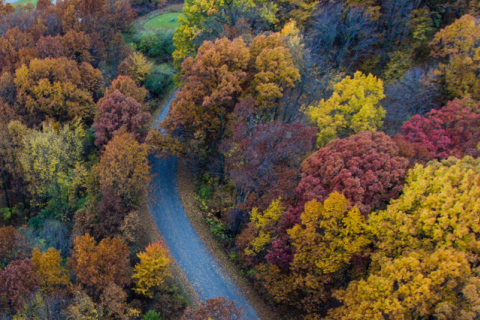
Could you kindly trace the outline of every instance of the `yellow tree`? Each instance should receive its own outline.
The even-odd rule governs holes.
[[[356,207],[348,211],[349,201],[341,194],[334,192],[323,203],[313,200],[305,204],[305,209],[301,216],[301,223],[287,231],[295,248],[295,254],[289,272],[285,273],[275,265],[261,266],[257,267],[258,278],[277,302],[292,304],[310,313],[319,311],[322,306],[331,296],[331,290],[345,285],[344,272],[351,267],[351,260],[354,255],[361,256],[366,254],[366,248],[371,241],[365,231],[366,225],[364,217]]]
[[[145,252],[142,252],[137,255],[140,261],[134,268],[134,273],[132,278],[136,279],[136,286],[135,291],[140,294],[150,297],[153,297],[153,290],[160,287],[164,283],[166,278],[171,277],[169,270],[169,267],[171,260],[168,255],[168,251],[161,243],[157,242],[149,245],[145,248]]]
[[[319,127],[318,142],[319,146],[324,146],[330,141],[336,138],[344,138],[356,133],[363,131],[376,131],[377,127],[381,126],[386,112],[381,106],[380,102],[385,96],[384,92],[383,81],[370,74],[367,76],[357,70],[353,79],[349,76],[334,86],[334,93],[328,101],[322,100],[317,107],[311,106],[307,109],[306,113],[312,122],[313,122]]]
[[[33,196],[33,203],[38,206],[47,208],[47,213],[61,219],[67,218],[76,208],[78,199],[84,195],[84,179],[87,173],[82,157],[85,132],[79,118],[74,122],[61,127],[57,124],[50,123],[44,124],[42,131],[28,130],[23,136],[23,147],[19,157],[25,174],[26,179],[29,183],[29,190]]]
[[[353,281],[346,290],[339,291],[334,295],[345,305],[330,312],[328,320],[344,319],[349,320],[372,319],[376,320],[393,319],[427,319],[433,316],[436,319],[473,319],[470,306],[465,305],[465,309],[461,308],[463,300],[462,292],[466,284],[470,282],[471,270],[465,253],[452,249],[440,249],[431,253],[420,250],[411,252],[393,260],[387,260],[382,263],[380,271],[372,274],[365,280]],[[439,317],[443,312],[443,317]],[[464,310],[455,310],[457,308]]]
[[[47,252],[42,253],[38,248],[34,248],[32,260],[34,269],[40,277],[41,281],[41,285],[42,289],[48,292],[52,292],[56,287],[61,286],[68,286],[70,282],[67,269],[61,265],[62,259],[60,255],[60,251],[58,251],[53,248],[49,248]]]
[[[479,44],[480,38],[480,26],[477,18],[468,14],[466,14],[449,26],[438,32],[430,44],[432,48],[432,55],[436,58],[445,59],[444,63],[440,64],[439,72],[443,77],[445,84],[453,97],[465,97],[469,95],[475,98],[480,98],[480,80],[479,76],[480,70],[480,48]]]
[[[253,256],[261,252],[266,245],[270,244],[271,241],[273,228],[274,228],[281,217],[282,213],[285,209],[284,205],[281,203],[281,199],[277,199],[271,203],[269,207],[263,212],[256,208],[253,209],[250,216],[251,218],[251,223],[250,227],[255,229],[256,237],[251,240],[249,246],[245,250],[245,255]]]
[[[374,237],[377,250],[374,256],[379,257],[385,256],[390,257],[400,256],[407,249],[415,249],[420,248],[431,250],[438,246],[445,247],[453,247],[466,253],[470,260],[476,261],[480,250],[480,159],[466,157],[461,160],[453,158],[439,162],[431,162],[425,167],[418,165],[410,171],[401,197],[390,204],[386,210],[371,214],[369,218],[369,231]]]
[[[265,109],[272,106],[279,99],[283,96],[283,92],[285,88],[294,87],[295,82],[300,79],[300,74],[297,68],[294,66],[290,51],[287,46],[282,36],[278,32],[268,36],[263,35],[257,36],[249,47],[250,55],[249,69],[255,70],[254,78],[250,85],[252,89],[257,104],[260,108]]]
[[[17,101],[32,117],[32,121],[38,121],[47,117],[54,118],[60,121],[68,121],[78,117],[82,118],[87,122],[92,119],[94,112],[94,105],[92,95],[99,87],[100,81],[102,77],[100,70],[94,68],[89,64],[85,62],[79,65],[74,61],[63,58],[53,59],[48,58],[43,60],[33,59],[28,66],[24,65],[16,70],[14,80],[18,94]]]

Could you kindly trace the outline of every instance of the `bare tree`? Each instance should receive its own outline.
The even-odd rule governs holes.
[[[382,106],[387,111],[384,123],[384,128],[388,134],[394,135],[399,132],[402,124],[415,114],[426,115],[431,109],[440,108],[440,91],[437,84],[434,80],[434,74],[427,69],[420,67],[414,67],[408,71],[401,79],[391,83],[385,89],[386,98],[382,102]]]

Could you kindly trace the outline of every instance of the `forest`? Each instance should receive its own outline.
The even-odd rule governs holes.
[[[480,320],[480,0],[42,0],[0,1],[0,319],[97,320],[252,320],[237,302],[223,295],[200,302],[189,290],[192,281],[152,221],[152,208],[164,205],[152,196],[158,189],[151,181],[169,174],[152,169],[156,159],[179,158],[178,167],[191,173],[192,181],[179,180],[181,193],[185,182],[195,191],[192,200],[181,194],[186,211],[192,205],[202,226],[258,299],[271,311],[270,319],[381,320]]]

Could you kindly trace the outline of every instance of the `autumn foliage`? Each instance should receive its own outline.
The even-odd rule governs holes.
[[[131,133],[139,142],[143,142],[147,134],[146,126],[151,117],[149,113],[144,111],[144,109],[141,104],[134,99],[124,95],[119,91],[117,90],[112,93],[104,97],[101,103],[93,128],[96,134],[96,138],[95,143],[98,147],[102,147],[110,141],[117,132],[121,131]]]
[[[140,261],[134,268],[134,273],[132,278],[136,279],[136,290],[137,292],[146,296],[152,296],[154,290],[164,284],[166,278],[171,277],[171,275],[168,269],[171,260],[168,256],[168,251],[162,244],[157,242],[149,245],[145,248],[145,252],[142,252],[137,255]]]
[[[130,275],[128,255],[129,255],[129,248],[116,238],[106,238],[96,244],[94,238],[88,234],[76,238],[74,242],[75,244],[72,256],[68,261],[69,265],[75,273],[78,281],[88,289],[98,293],[103,291],[112,283],[122,286],[130,284]]]
[[[467,99],[462,100],[456,100],[448,102],[446,106],[439,110],[433,110],[425,117],[416,115],[403,125],[402,130],[404,139],[412,144],[426,149],[431,154],[430,159],[444,159],[453,156],[460,158],[466,155],[478,156],[478,151],[477,147],[480,140],[480,135],[478,131],[480,120],[479,107],[477,102]]]
[[[301,167],[302,179],[296,189],[297,196],[304,203],[315,198],[322,201],[332,192],[336,191],[345,195],[352,205],[356,205],[365,215],[373,210],[385,207],[391,199],[399,196],[403,188],[403,181],[408,165],[408,159],[399,156],[398,148],[392,139],[383,133],[363,132],[348,138],[332,141],[305,160]]]

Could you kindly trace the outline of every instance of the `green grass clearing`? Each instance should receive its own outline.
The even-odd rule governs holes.
[[[21,5],[25,5],[29,3],[31,3],[35,6],[37,5],[37,1],[39,0],[21,0],[12,4],[14,6]]]
[[[154,30],[157,29],[175,29],[178,27],[179,23],[179,16],[182,14],[179,12],[166,12],[168,13],[161,14],[154,17],[145,22],[143,26],[146,29]]]

